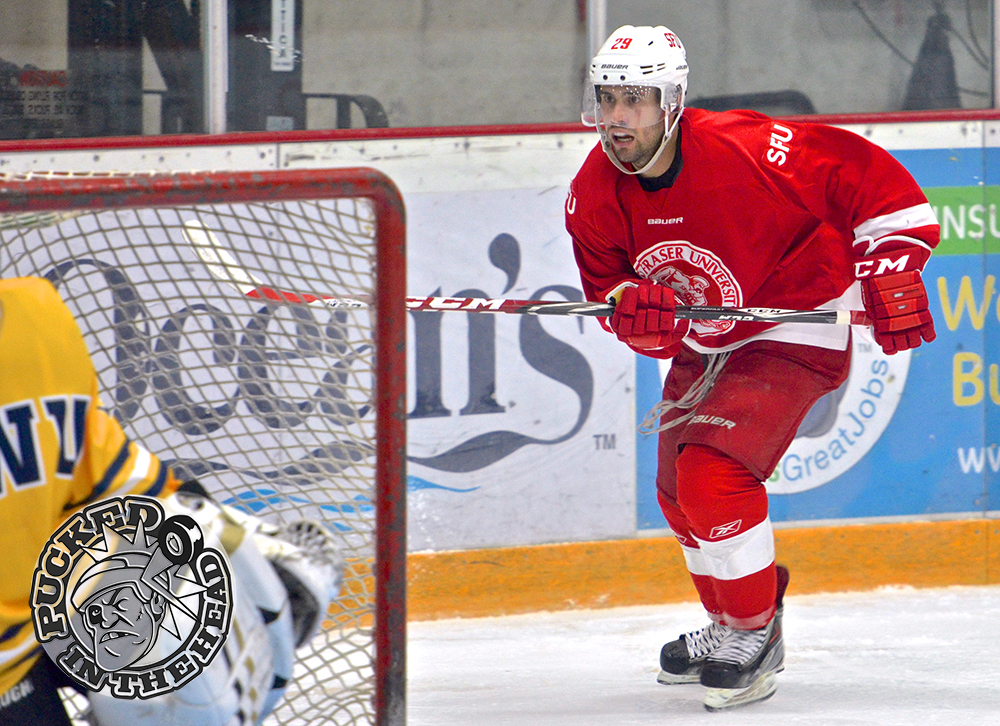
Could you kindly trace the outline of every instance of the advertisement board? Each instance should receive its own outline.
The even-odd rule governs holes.
[[[637,434],[636,425],[658,400],[667,364],[634,355],[590,319],[413,311],[409,315],[408,354],[409,550],[430,551],[627,538],[663,530],[666,526],[655,501],[655,438]],[[829,521],[989,516],[1000,493],[1000,262],[1000,132],[1000,121],[960,120],[847,126],[895,154],[923,187],[942,224],[942,242],[924,272],[939,339],[910,353],[886,357],[863,331],[856,329],[850,380],[814,406],[769,482],[772,520],[783,525]],[[408,294],[580,300],[580,282],[562,215],[569,182],[598,138],[592,131],[400,138],[328,139],[216,145],[7,153],[0,156],[4,169],[74,168],[130,170],[208,168],[310,168],[370,166],[390,175],[402,192],[407,207]]]
[[[996,508],[996,479],[1000,464],[996,407],[999,403],[997,326],[1000,322],[995,270],[1000,231],[997,215],[1000,198],[996,180],[1000,149],[988,146],[989,135],[976,124],[938,125],[934,128],[875,129],[876,139],[901,161],[924,189],[941,225],[941,243],[926,266],[924,275],[938,338],[933,344],[892,356],[884,356],[864,329],[854,328],[852,371],[843,387],[817,402],[766,485],[770,495],[770,515],[775,522],[799,524],[827,520],[984,516]],[[655,442],[639,439],[637,448],[639,530],[655,530],[665,526],[655,499]],[[637,362],[637,408],[649,407],[659,400],[658,380],[667,367],[643,358]]]

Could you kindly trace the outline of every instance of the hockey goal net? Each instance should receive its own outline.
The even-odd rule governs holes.
[[[301,649],[293,683],[267,724],[401,724],[405,716],[405,394],[404,221],[402,200],[391,181],[371,169],[284,172],[153,174],[43,174],[0,176],[0,277],[41,276],[52,281],[79,321],[97,369],[103,400],[130,436],[172,466],[181,480],[197,478],[216,499],[277,524],[303,518],[322,521],[337,541],[346,560],[342,594],[328,609],[319,636]],[[309,293],[365,300],[365,307],[339,308],[315,302]]]

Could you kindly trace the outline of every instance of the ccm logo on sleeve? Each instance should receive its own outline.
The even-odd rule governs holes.
[[[905,253],[895,260],[885,257],[877,259],[863,259],[855,263],[855,278],[860,279],[872,276],[880,276],[889,272],[902,272],[906,270],[906,266],[909,259],[909,254]],[[878,263],[877,269],[875,264]]]

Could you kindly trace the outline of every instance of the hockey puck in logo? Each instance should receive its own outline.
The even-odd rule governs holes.
[[[202,551],[204,544],[202,531],[194,519],[186,515],[176,515],[168,518],[161,527],[159,534],[161,549],[167,559],[178,565],[192,562]]]

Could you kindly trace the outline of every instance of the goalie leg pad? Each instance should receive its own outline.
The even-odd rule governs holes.
[[[232,623],[223,649],[200,675],[178,690],[147,700],[124,700],[101,694],[89,693],[91,704],[101,726],[247,726],[258,723],[272,710],[284,692],[287,681],[291,679],[295,644],[291,605],[284,583],[261,551],[260,544],[269,549],[269,536],[261,532],[268,527],[260,520],[216,504],[202,497],[184,493],[169,498],[163,503],[167,515],[187,514],[196,520],[204,532],[207,545],[227,551],[232,574],[234,606]]]
[[[301,646],[315,635],[330,602],[338,597],[341,588],[344,566],[343,559],[326,529],[319,523],[303,520],[286,525],[270,535],[257,534],[258,545],[270,561],[284,585],[289,597],[294,625],[296,646]],[[262,538],[266,536],[270,537],[270,541]]]

